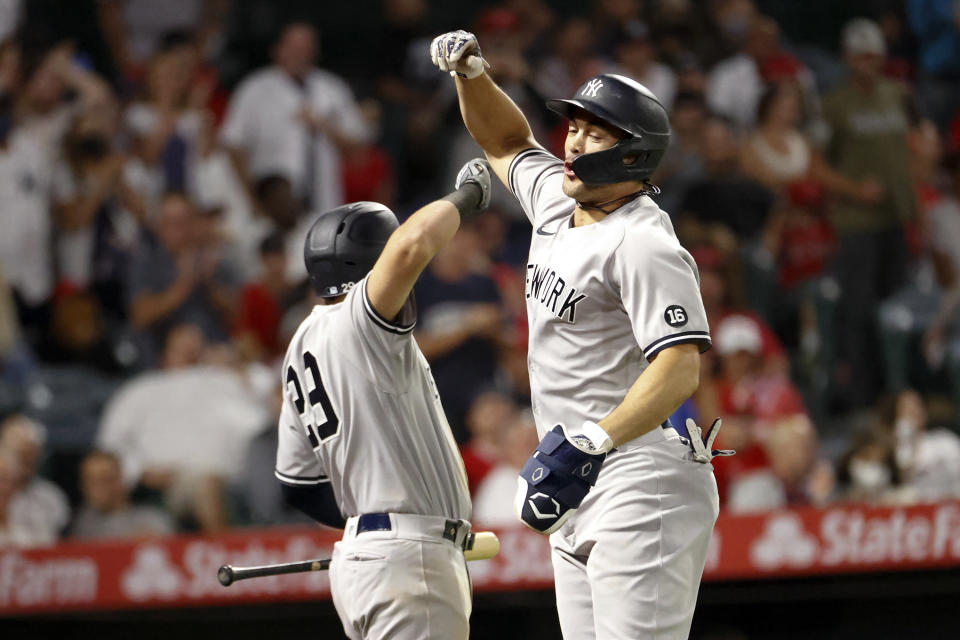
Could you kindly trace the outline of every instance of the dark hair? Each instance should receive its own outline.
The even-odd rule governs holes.
[[[85,455],[81,464],[89,460],[99,458],[107,459],[114,463],[118,467],[122,467],[121,461],[118,455],[112,452],[101,449],[93,449]]]
[[[960,171],[960,151],[953,151],[946,155],[943,161],[943,167],[945,171],[952,176],[954,174]]]
[[[804,117],[802,112],[803,108],[803,104],[799,94],[799,89],[794,85],[787,82],[776,82],[768,84],[758,102],[756,112],[756,124],[760,125],[765,122],[770,112],[775,101],[781,96],[783,91],[787,90],[791,90],[796,98],[798,106],[801,111],[801,119]]]
[[[284,186],[291,187],[291,182],[287,177],[281,174],[269,174],[257,180],[254,187],[254,192],[258,201],[262,201],[269,197],[276,190]]]
[[[274,231],[263,239],[259,245],[259,252],[261,256],[270,254],[285,253],[285,237],[280,231]]]
[[[902,479],[899,467],[896,462],[895,453],[895,443],[889,430],[882,424],[876,423],[867,428],[856,431],[851,437],[847,448],[837,462],[836,471],[836,480],[839,485],[848,487],[852,481],[850,470],[851,463],[856,454],[865,447],[876,444],[884,447],[886,451],[882,463],[890,472],[891,485],[896,486],[901,484]]]
[[[164,33],[159,40],[156,52],[161,54],[166,53],[181,47],[188,46],[193,46],[195,43],[195,38],[192,32],[185,30],[173,30]]]

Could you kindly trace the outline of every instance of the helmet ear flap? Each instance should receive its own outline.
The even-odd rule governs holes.
[[[648,180],[665,152],[666,149],[652,148],[649,142],[639,137],[625,139],[608,149],[578,156],[572,163],[572,170],[584,183],[594,185],[609,184],[634,180],[639,181]]]

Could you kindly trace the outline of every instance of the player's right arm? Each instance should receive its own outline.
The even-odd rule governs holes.
[[[483,150],[495,173],[506,186],[510,187],[508,175],[511,164],[517,155],[526,149],[540,148],[524,115],[515,103],[487,74],[476,37],[471,33],[464,31],[454,31],[436,37],[431,44],[431,57],[435,65],[454,76],[463,120],[468,131]]]
[[[374,311],[388,323],[397,317],[407,300],[419,275],[431,260],[451,239],[459,227],[461,217],[476,214],[486,209],[490,199],[491,181],[489,167],[481,158],[468,162],[461,170],[457,178],[455,191],[419,209],[392,234],[366,281],[366,296]]]

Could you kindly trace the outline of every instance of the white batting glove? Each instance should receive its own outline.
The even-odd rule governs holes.
[[[481,75],[489,65],[483,58],[476,36],[472,33],[462,30],[457,30],[440,35],[433,39],[430,49],[432,62],[443,71],[449,72],[451,76],[457,76],[470,79]]]
[[[455,185],[455,189],[458,189],[465,184],[470,183],[476,184],[481,190],[481,199],[475,210],[478,213],[484,211],[488,208],[491,199],[492,183],[491,176],[492,170],[488,161],[483,158],[476,158],[467,162],[461,169],[456,178]]]
[[[694,450],[694,461],[705,464],[710,463],[714,456],[730,456],[735,454],[735,450],[716,450],[712,449],[713,444],[720,430],[722,423],[720,417],[715,419],[708,430],[706,440],[704,440],[704,435],[701,429],[693,419],[687,418],[685,423],[691,439],[691,445]]]

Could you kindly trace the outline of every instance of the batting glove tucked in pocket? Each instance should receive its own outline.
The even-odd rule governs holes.
[[[713,458],[717,456],[730,456],[735,454],[735,450],[716,450],[712,449],[713,444],[720,430],[722,423],[721,418],[716,418],[710,427],[705,438],[701,429],[692,418],[688,418],[685,423],[691,440],[691,446],[694,451],[693,457],[695,461],[703,464],[710,463]]]
[[[612,445],[608,437],[598,446],[589,437],[582,435],[568,437],[561,425],[556,425],[542,440],[523,468],[518,479],[518,488],[515,499],[515,513],[524,524],[542,534],[549,534],[559,529],[576,511],[589,491],[596,482],[607,453]],[[587,423],[599,429],[603,430],[594,423]]]

